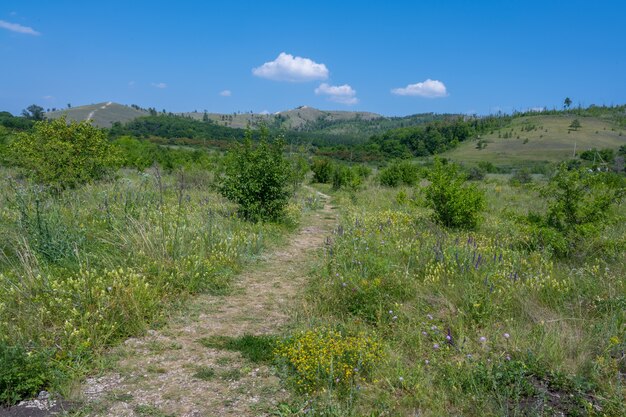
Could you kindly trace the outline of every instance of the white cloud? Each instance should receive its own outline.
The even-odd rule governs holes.
[[[50,95],[46,95],[46,96],[41,97],[46,100],[50,100],[54,99],[54,97]]]
[[[222,91],[218,94],[221,96],[226,97],[230,97],[232,94],[233,93],[229,90],[227,89]]]
[[[0,19],[0,28],[8,30],[14,32],[18,33],[32,35],[36,36],[41,34],[30,27],[20,25],[16,23],[11,23]]]
[[[427,98],[432,98],[445,97],[448,95],[446,87],[441,81],[428,79],[424,81],[408,85],[404,88],[396,88],[391,90],[392,93],[396,95],[407,96],[419,96]]]
[[[329,75],[329,71],[325,65],[317,63],[307,58],[297,57],[283,52],[273,61],[267,62],[259,67],[253,69],[252,71],[255,76],[277,81],[302,82],[327,79]]]
[[[264,110],[259,113],[261,115],[269,115],[271,114],[268,110]]]
[[[328,97],[328,100],[339,103],[343,104],[352,105],[358,103],[358,100],[356,96],[356,91],[350,85],[346,84],[339,86],[332,86],[326,83],[322,83],[320,86],[315,89],[315,95],[324,95]]]
[[[546,110],[546,108],[542,106],[540,107],[532,107],[528,108],[528,111],[531,112],[542,112]]]
[[[158,82],[160,83],[152,83],[152,86],[156,88],[163,89],[167,88],[167,84],[163,82]]]

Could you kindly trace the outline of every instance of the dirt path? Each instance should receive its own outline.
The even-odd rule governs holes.
[[[87,121],[92,120],[94,116],[96,111],[100,109],[105,109],[109,106],[112,105],[112,102],[110,101],[108,102],[97,109],[94,110],[89,113],[86,119]]]
[[[274,249],[257,264],[252,265],[237,278],[238,287],[233,294],[221,297],[208,295],[195,298],[184,316],[175,319],[163,329],[149,332],[145,337],[130,339],[119,350],[120,359],[116,364],[114,373],[88,379],[83,391],[88,404],[86,414],[92,416],[179,416],[253,416],[266,415],[274,408],[276,403],[287,396],[270,367],[252,362],[237,352],[206,347],[199,340],[204,338],[213,339],[221,337],[234,338],[244,335],[276,335],[295,313],[293,301],[306,282],[307,276],[319,259],[316,254],[335,224],[336,219],[326,196],[322,195],[325,207],[306,217],[304,227],[291,237],[285,246]]]

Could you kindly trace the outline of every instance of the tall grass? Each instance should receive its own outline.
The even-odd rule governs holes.
[[[301,327],[333,326],[347,333],[367,332],[384,341],[388,359],[371,370],[372,380],[355,389],[350,403],[322,391],[313,396],[311,409],[342,410],[343,415],[554,415],[625,415],[626,331],[626,234],[624,206],[617,209],[598,242],[589,242],[589,249],[572,259],[557,259],[547,250],[530,250],[525,244],[525,230],[517,219],[531,210],[542,210],[542,200],[533,186],[511,187],[505,177],[492,177],[480,187],[487,193],[488,207],[485,220],[476,231],[453,231],[434,224],[420,188],[395,190],[373,186],[355,194],[335,193],[336,204],[343,208],[341,224],[327,244],[324,265],[312,283]],[[339,415],[327,410],[319,415]]]
[[[190,294],[199,293],[224,294],[231,286],[233,272],[239,270],[245,260],[258,253],[268,242],[278,238],[286,227],[274,224],[253,224],[240,220],[235,214],[237,208],[210,190],[211,173],[201,172],[164,174],[154,169],[144,173],[125,172],[115,181],[84,186],[58,194],[52,194],[41,188],[12,177],[12,171],[3,170],[0,186],[0,345],[25,357],[43,358],[45,369],[56,370],[60,378],[41,373],[38,383],[23,383],[28,387],[3,402],[11,402],[22,396],[32,394],[89,369],[88,362],[105,348],[164,320],[172,309]],[[292,222],[297,221],[299,207],[290,207]],[[8,375],[12,365],[7,359],[0,367]],[[21,383],[19,374],[10,385]]]

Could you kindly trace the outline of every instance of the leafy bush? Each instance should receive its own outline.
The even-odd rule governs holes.
[[[225,174],[220,180],[219,189],[222,195],[239,205],[239,213],[246,219],[254,222],[261,221],[276,221],[281,219],[291,193],[290,186],[292,178],[290,163],[283,155],[284,143],[280,138],[268,143],[268,131],[263,128],[261,142],[253,148],[251,132],[248,131],[244,142],[229,152],[225,166]]]
[[[306,176],[310,169],[308,164],[306,160],[303,156],[299,155],[290,159],[292,177],[291,178],[292,185],[294,190],[297,190],[304,181]]]
[[[332,182],[334,190],[338,190],[342,188],[347,188],[355,192],[362,184],[362,179],[355,170],[347,166],[341,165],[336,165],[333,171]]]
[[[11,145],[12,154],[16,164],[24,169],[25,173],[33,177],[35,181],[48,185],[58,190],[74,187],[79,184],[90,182],[106,177],[118,163],[118,158],[117,154],[108,141],[105,132],[93,126],[87,121],[67,123],[64,117],[56,120],[36,122],[31,131],[19,133],[16,139]]]
[[[47,388],[54,376],[48,364],[49,359],[49,355],[47,351],[33,352],[28,352],[20,346],[11,346],[0,340],[0,406],[14,404],[21,399],[34,396],[42,389]]]
[[[358,164],[354,166],[353,167],[353,168],[356,174],[362,179],[366,179],[370,176],[372,172],[371,168],[366,165],[362,164]]]
[[[312,161],[311,169],[314,173],[313,178],[313,182],[320,183],[329,183],[331,182],[334,169],[333,164],[329,159],[325,158],[317,158]]]
[[[529,213],[528,220],[534,227],[531,234],[534,240],[532,246],[550,247],[560,256],[568,256],[584,239],[597,236],[604,227],[604,221],[607,217],[611,207],[622,199],[626,190],[622,178],[614,174],[589,172],[583,168],[569,170],[566,164],[561,164],[556,173],[547,185],[542,191],[542,195],[547,199],[548,208],[545,214]]]
[[[209,153],[199,149],[191,150],[183,148],[176,149],[159,145],[145,140],[141,140],[128,136],[123,136],[113,141],[113,146],[119,150],[120,161],[121,166],[135,169],[142,171],[158,163],[165,171],[170,172],[177,168],[184,167],[188,168],[193,167],[207,168],[209,165]]]
[[[527,184],[531,182],[532,182],[532,176],[529,170],[525,169],[519,169],[511,176],[510,181],[509,181],[511,185],[516,185]]]
[[[435,210],[435,219],[445,226],[455,228],[473,228],[478,224],[479,216],[485,205],[484,194],[473,185],[469,186],[465,185],[465,177],[459,173],[456,165],[448,163],[444,164],[440,159],[436,159],[434,167],[429,175],[430,184],[426,189],[426,198],[429,206]]]
[[[479,181],[484,179],[485,175],[485,171],[479,167],[471,167],[468,173],[468,180]]]
[[[492,163],[488,161],[482,161],[478,163],[478,167],[482,170],[488,173],[496,173],[498,172],[498,168]]]
[[[409,162],[396,162],[382,170],[379,175],[379,182],[383,185],[391,187],[396,187],[403,184],[411,186],[417,182],[418,176],[418,171],[417,166]]]

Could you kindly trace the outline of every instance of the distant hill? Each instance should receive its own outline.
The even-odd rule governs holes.
[[[320,110],[312,107],[302,106],[295,109],[283,111],[271,114],[245,113],[222,114],[216,113],[207,113],[207,117],[211,120],[225,126],[237,128],[244,128],[249,125],[254,126],[263,123],[269,126],[280,127],[289,130],[299,130],[303,128],[308,124],[322,120],[330,122],[354,120],[371,120],[384,118],[382,115],[369,112],[331,111]],[[204,116],[204,112],[191,112],[180,114],[198,120],[203,120]]]
[[[544,162],[555,162],[572,158],[582,152],[593,148],[600,149],[608,148],[615,149],[626,144],[626,128],[621,127],[612,120],[601,115],[597,116],[581,116],[569,113],[563,113],[554,115],[530,115],[514,118],[508,126],[484,134],[478,139],[462,143],[456,148],[445,153],[445,156],[460,162],[475,163],[486,161],[500,166],[511,165],[531,165]],[[575,131],[569,127],[574,119],[578,119],[582,127]],[[482,146],[477,145],[480,139]]]
[[[109,128],[116,122],[126,123],[139,117],[149,115],[148,111],[133,107],[110,102],[104,102],[95,104],[73,107],[66,109],[49,112],[45,114],[46,118],[51,119],[55,119],[65,115],[68,120],[81,121],[91,119],[96,126]]]
[[[232,113],[228,114],[195,112],[176,113],[175,116],[180,116],[200,121],[208,119],[219,126],[240,129],[249,126],[255,128],[263,124],[274,130],[282,130],[292,132],[305,132],[315,135],[351,137],[353,140],[362,141],[373,135],[393,128],[411,126],[442,118],[445,115],[422,114],[400,117],[387,117],[370,112],[336,111],[320,110],[312,107],[302,106],[294,109],[271,114],[247,113]],[[52,119],[65,115],[70,120],[80,121],[91,119],[96,126],[109,128],[116,122],[127,123],[140,117],[150,115],[150,111],[136,106],[128,106],[110,102],[75,107],[45,113],[46,117]],[[153,114],[163,114],[152,110]]]

